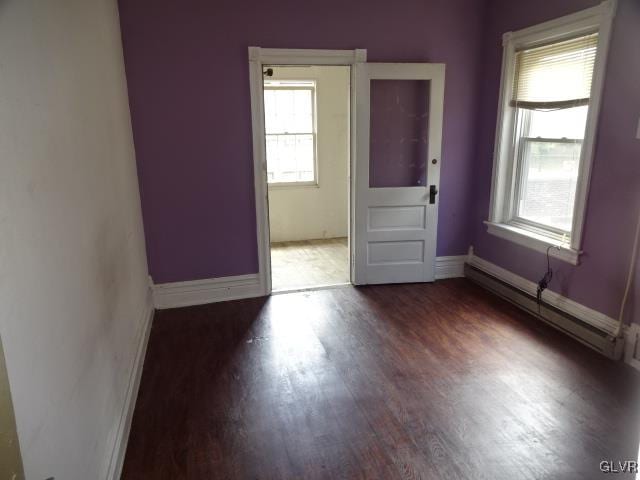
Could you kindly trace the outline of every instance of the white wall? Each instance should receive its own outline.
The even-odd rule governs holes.
[[[52,476],[59,480],[92,480],[105,478],[147,304],[147,273],[140,208],[116,0],[2,0],[0,10],[0,324],[26,477],[30,480],[39,480]]]
[[[317,80],[317,123],[318,187],[303,186],[269,187],[269,206],[271,241],[275,243],[279,241],[346,237],[348,229],[348,180],[349,134],[349,67],[326,67],[275,67],[272,79],[294,79],[298,80],[313,79]]]

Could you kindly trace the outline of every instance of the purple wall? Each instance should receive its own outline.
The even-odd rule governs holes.
[[[558,260],[552,260],[557,271],[550,288],[580,303],[613,317],[617,317],[629,263],[635,223],[640,207],[640,140],[635,139],[640,107],[640,3],[636,0],[620,0],[610,48],[591,182],[583,241],[584,255],[580,266],[574,267]],[[500,36],[506,31],[519,29],[595,5],[600,2],[591,0],[567,0],[551,2],[532,2],[528,0],[491,0],[488,7],[483,58],[483,78],[477,124],[478,128],[477,156],[474,168],[476,205],[473,225],[472,242],[478,255],[530,280],[538,281],[546,268],[544,255],[487,234],[482,221],[488,217],[494,139],[499,88],[502,49]],[[627,318],[638,320],[640,316],[640,285],[636,282]]]
[[[250,45],[287,48],[368,49],[369,61],[446,62],[445,106],[438,255],[465,254],[471,235],[468,206],[472,201],[472,184],[475,180],[475,113],[483,0],[407,0],[399,2],[380,0],[305,2],[216,1],[206,0],[120,0],[120,14],[150,271],[155,283],[211,278],[257,272],[257,264],[247,49]]]
[[[464,254],[471,242],[481,257],[536,282],[545,268],[543,255],[487,234],[482,221],[487,219],[500,70],[502,34],[598,4],[598,0],[565,0],[554,2],[531,2],[527,0],[410,0],[394,3],[382,0],[351,2],[333,0],[311,4],[188,0],[120,0],[120,12],[150,271],[156,283],[236,275],[257,272],[247,46],[344,49],[367,48],[370,61],[439,61],[447,64],[438,255]],[[640,208],[640,141],[633,139],[640,111],[640,54],[640,1],[620,0],[610,51],[584,234],[582,266],[574,267],[554,259],[557,274],[550,288],[583,304],[616,317],[629,260],[636,211]],[[640,317],[640,284],[635,284],[628,317]]]

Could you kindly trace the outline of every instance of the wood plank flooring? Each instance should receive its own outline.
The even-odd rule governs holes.
[[[272,285],[274,291],[298,289],[316,286],[322,286],[349,283],[349,260],[347,242],[347,238],[333,238],[327,239],[283,242],[271,243],[271,252]]]
[[[122,479],[483,479],[492,480],[633,478],[625,475],[603,475],[599,470],[600,460],[629,460],[637,458],[640,423],[640,374],[628,366],[607,359],[463,279],[426,284],[336,288],[162,311],[155,316],[123,472]]]

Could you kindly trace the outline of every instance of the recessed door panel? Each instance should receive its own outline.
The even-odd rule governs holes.
[[[368,245],[368,265],[387,265],[416,264],[424,262],[424,241],[420,240],[414,241],[400,241],[370,242]]]
[[[419,205],[417,206],[373,206],[368,209],[368,232],[416,229],[425,229],[425,205]]]

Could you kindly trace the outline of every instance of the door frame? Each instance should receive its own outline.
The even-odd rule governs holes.
[[[348,239],[350,282],[354,282],[354,254],[355,180],[356,138],[355,134],[356,90],[356,65],[367,62],[367,49],[341,50],[292,49],[278,49],[249,46],[248,51],[252,129],[254,184],[256,212],[256,226],[260,290],[263,295],[270,295],[272,290],[268,198],[267,171],[265,137],[263,84],[263,65],[282,65],[291,66],[302,65],[325,66],[350,66],[350,122],[349,133],[350,153],[348,179],[349,199],[348,213],[349,219]]]

